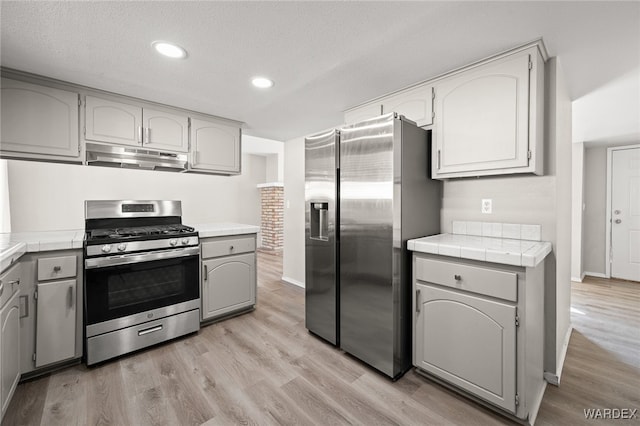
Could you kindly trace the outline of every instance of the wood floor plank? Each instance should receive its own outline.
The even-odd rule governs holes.
[[[412,369],[394,383],[356,359],[308,332],[304,325],[304,289],[282,282],[281,256],[258,252],[258,305],[252,312],[203,327],[198,333],[109,361],[96,367],[75,366],[20,384],[3,420],[3,426],[96,425],[263,425],[267,424],[368,425],[380,424],[491,425],[512,424],[509,420],[419,375]],[[590,279],[572,285],[572,323],[574,327],[559,388],[548,385],[537,420],[537,425],[612,424],[605,420],[585,420],[584,410],[591,408],[640,408],[640,285],[623,281]]]

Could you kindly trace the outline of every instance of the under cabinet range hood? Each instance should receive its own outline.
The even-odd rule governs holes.
[[[188,160],[187,154],[166,152],[129,147],[124,147],[91,143],[86,143],[86,164],[91,165],[137,169],[157,170],[183,172],[187,170]]]

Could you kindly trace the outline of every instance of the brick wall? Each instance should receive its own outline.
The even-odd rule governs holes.
[[[262,249],[270,251],[280,251],[283,247],[284,206],[284,189],[282,184],[264,184],[259,186],[261,195],[261,222],[262,244]]]

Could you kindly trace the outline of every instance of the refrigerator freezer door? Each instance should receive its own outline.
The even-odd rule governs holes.
[[[308,330],[334,344],[338,344],[337,315],[338,310],[337,289],[337,266],[336,222],[337,214],[336,207],[337,185],[337,152],[338,132],[334,130],[305,139],[305,259],[306,263],[305,284],[305,325]]]
[[[399,281],[397,259],[401,249],[398,245],[398,229],[394,229],[394,210],[394,191],[398,192],[400,181],[394,186],[394,154],[398,155],[400,141],[394,137],[394,128],[397,121],[392,113],[380,117],[342,128],[340,144],[340,272],[340,345],[344,350],[392,377],[402,373],[395,368],[394,351],[396,334],[394,328],[394,293],[398,286],[394,281]]]

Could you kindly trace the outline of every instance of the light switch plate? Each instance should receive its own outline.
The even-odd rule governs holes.
[[[481,209],[481,213],[486,214],[491,214],[492,212],[492,199],[482,199]]]

